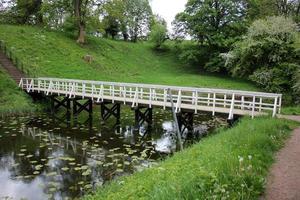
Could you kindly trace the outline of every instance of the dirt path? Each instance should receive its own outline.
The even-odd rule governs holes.
[[[267,183],[266,194],[263,199],[270,200],[300,200],[300,127],[293,131],[292,136],[286,143],[284,148],[279,151],[276,156],[276,161],[272,167],[268,179]],[[280,116],[281,118],[285,118],[293,120],[300,122],[300,116]]]

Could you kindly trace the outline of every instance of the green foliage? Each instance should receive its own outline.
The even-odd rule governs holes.
[[[275,152],[284,145],[284,140],[288,138],[291,128],[296,127],[296,123],[283,120],[267,118],[257,118],[253,120],[245,118],[238,125],[231,129],[220,131],[213,136],[207,138],[190,148],[176,154],[159,165],[127,177],[123,177],[90,195],[87,196],[83,199],[180,199],[206,199],[210,197],[213,199],[258,199],[264,191],[265,180],[268,174],[268,170],[272,163]]]
[[[154,48],[158,50],[159,49],[161,49],[161,47],[166,40],[167,38],[167,28],[166,24],[158,23],[157,22],[152,26],[150,34],[150,41],[154,44]]]
[[[18,89],[18,87],[14,81],[10,79],[6,73],[0,69],[0,114],[3,115],[15,114],[19,114],[27,112],[32,112],[36,110],[36,108],[31,102],[29,97],[25,95],[22,91]]]
[[[61,29],[63,25],[68,26],[70,26],[68,24],[70,21],[71,15],[69,14],[73,12],[72,3],[68,0],[44,0],[42,6],[41,11],[43,14],[43,21],[45,25],[46,26],[53,29],[59,30]],[[73,29],[75,28],[74,23],[73,21]]]
[[[234,48],[227,56],[227,66],[232,75],[238,77],[250,78],[253,81],[266,90],[272,92],[282,92],[288,94],[293,93],[292,88],[295,83],[296,78],[294,78],[300,67],[299,57],[294,46],[295,41],[296,27],[292,20],[282,17],[270,17],[265,20],[257,20],[250,27],[248,33],[244,39],[244,40],[237,43]],[[294,92],[294,101],[297,95],[296,96]]]
[[[150,25],[152,17],[152,10],[148,0],[125,0],[126,4],[126,23],[128,27],[128,33],[131,38],[132,42],[136,42],[140,36],[146,36],[150,29]]]
[[[293,85],[293,92],[295,97],[296,103],[300,104],[300,70],[298,67],[298,70],[294,76],[294,80],[292,81],[296,84]]]
[[[188,32],[192,36],[198,40],[202,44],[207,44],[212,47],[216,48],[220,50],[228,48],[228,44],[227,40],[239,36],[243,32],[245,19],[246,6],[244,5],[244,1],[240,0],[226,0],[222,1],[216,0],[204,0],[200,1],[196,0],[189,0],[187,4],[184,12],[177,15],[176,20],[180,23],[184,28],[183,30]]]
[[[182,41],[184,42],[180,42],[175,46],[176,54],[180,55],[179,56],[179,59],[183,62],[192,66],[200,66],[205,64],[208,60],[210,56],[209,49],[209,47],[205,46],[201,46],[196,43],[197,42],[189,41]]]
[[[247,18],[250,22],[259,19],[264,18],[268,16],[273,16],[277,14],[277,9],[276,0],[247,0],[248,5],[247,6]]]

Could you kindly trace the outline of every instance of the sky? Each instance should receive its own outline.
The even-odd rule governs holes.
[[[173,20],[174,20],[177,13],[184,11],[185,7],[185,5],[187,2],[187,0],[151,0],[150,3],[152,7],[154,14],[158,14],[166,20],[168,24],[168,28],[171,32],[172,30],[172,26],[171,24]]]

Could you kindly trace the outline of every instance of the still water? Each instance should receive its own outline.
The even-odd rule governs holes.
[[[114,119],[105,124],[101,124],[99,119],[94,119],[88,123],[79,123],[66,124],[63,120],[48,114],[39,114],[34,116],[14,117],[0,119],[0,199],[29,199],[33,200],[50,199],[71,199],[78,198],[113,179],[139,171],[157,164],[161,160],[169,156],[177,150],[176,137],[171,113],[157,109],[153,112],[154,124],[150,132],[145,126],[139,128],[134,126],[134,119],[133,112],[122,113],[121,125],[116,127],[113,123]],[[194,133],[185,139],[185,146],[198,141],[218,126],[225,126],[226,122],[223,118],[213,118],[209,115],[202,114],[194,117]]]

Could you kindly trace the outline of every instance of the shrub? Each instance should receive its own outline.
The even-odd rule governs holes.
[[[165,24],[157,23],[152,26],[152,29],[150,33],[150,41],[154,43],[154,48],[156,49],[160,49],[164,42],[166,41],[167,37],[167,28]]]
[[[299,55],[298,51],[294,47],[296,32],[296,26],[291,19],[280,17],[270,17],[264,20],[257,20],[251,25],[245,38],[241,41],[236,43],[234,48],[227,56],[227,68],[233,76],[247,78],[253,81],[266,90],[270,92],[280,92],[293,95],[294,100],[296,100],[296,91],[293,87],[297,88],[296,84],[297,80],[296,76],[297,72],[300,68]]]

